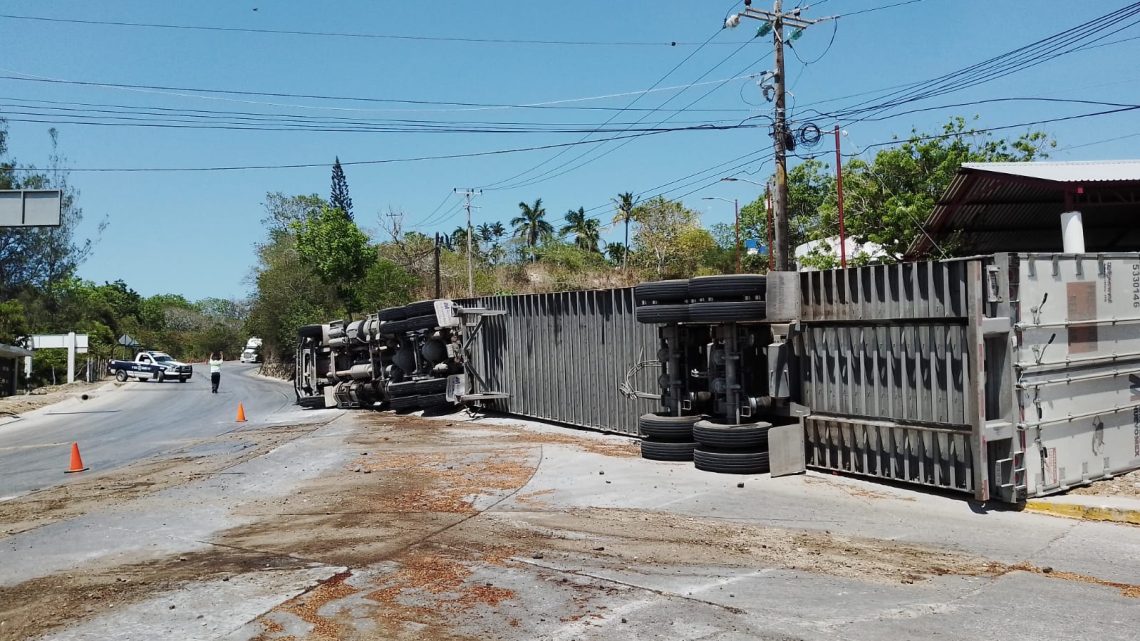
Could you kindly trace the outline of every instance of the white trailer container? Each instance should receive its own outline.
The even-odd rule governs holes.
[[[1026,493],[1031,496],[1057,491],[1140,467],[1140,254],[1027,254],[1018,256],[1016,276],[1020,312],[1016,324],[1015,355],[1017,430],[1023,446]]]
[[[952,261],[857,268],[801,275],[800,357],[803,401],[812,411],[804,420],[809,466],[968,492],[979,498],[1017,502],[1140,468],[1140,253],[1044,254],[994,254]]]

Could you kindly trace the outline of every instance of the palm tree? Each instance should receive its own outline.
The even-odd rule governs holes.
[[[505,228],[501,222],[496,221],[491,228],[492,233],[495,239],[500,238],[506,234]]]
[[[522,202],[518,203],[522,214],[512,219],[510,223],[515,229],[514,235],[523,239],[527,248],[533,251],[540,239],[553,233],[554,228],[545,218],[545,210],[542,206],[542,201],[539,197],[532,206]]]
[[[635,205],[634,195],[630,192],[620,193],[613,201],[618,209],[614,219],[614,223],[623,222],[625,227],[625,240],[624,244],[625,250],[622,256],[622,266],[625,270],[629,251],[629,226]]]
[[[449,236],[452,244],[458,251],[465,252],[467,251],[467,236],[468,232],[466,226],[457,226]],[[474,237],[472,239],[474,242]]]
[[[476,229],[478,237],[481,241],[489,243],[494,240],[493,227],[490,223],[481,223]]]
[[[600,231],[598,219],[587,218],[584,207],[580,207],[577,211],[569,210],[564,219],[568,222],[560,229],[560,233],[564,235],[570,233],[575,234],[575,242],[578,247],[587,251],[598,252],[598,244],[600,240]]]
[[[626,247],[622,244],[618,242],[607,242],[605,245],[605,255],[610,262],[616,266],[623,263],[626,252]]]

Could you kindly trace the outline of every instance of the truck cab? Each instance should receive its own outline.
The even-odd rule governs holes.
[[[262,339],[257,337],[249,338],[239,359],[240,363],[256,363],[260,361],[260,350],[262,346]]]

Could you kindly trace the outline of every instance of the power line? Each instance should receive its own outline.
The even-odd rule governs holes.
[[[532,177],[520,183],[506,185],[495,188],[498,190],[513,189],[531,186],[560,176],[578,169],[618,150],[631,142],[632,138],[606,151],[573,167],[567,167],[600,148],[605,142],[601,142],[596,146],[583,152],[577,156],[541,174]],[[728,81],[725,81],[711,89],[679,110],[671,110],[671,114],[656,123],[651,127],[658,127],[673,117],[687,110],[717,90]],[[733,57],[751,42],[747,41],[701,77],[707,76]],[[752,68],[764,59],[771,53],[746,66],[745,70]],[[675,98],[682,94],[678,93],[657,107],[659,109]],[[635,124],[642,122],[650,114],[645,114]],[[566,168],[563,172],[558,170]]]
[[[128,173],[143,172],[199,172],[288,169],[324,167],[328,166],[328,162],[287,164],[196,167],[183,168],[173,167],[117,168],[68,168],[70,172]],[[392,164],[397,163],[473,158],[553,149],[588,144],[580,141],[518,148],[512,148],[478,152],[358,161],[343,161],[341,166]],[[714,127],[701,127],[673,130],[706,131],[756,128],[755,125],[740,124]],[[666,131],[651,131],[615,136],[609,140],[615,140],[667,133]],[[13,167],[18,171],[37,171],[35,167]]]
[[[621,41],[557,40],[496,38],[483,38],[394,34],[274,29],[243,27],[228,27],[197,25],[61,18],[8,14],[0,14],[3,19],[101,26],[216,32],[363,39],[505,45],[595,46],[602,47],[656,47],[699,46],[694,42],[668,41]]]
[[[472,111],[502,109],[555,109],[601,111],[653,111],[649,108],[617,107],[571,107],[559,106],[567,103],[597,100],[685,88],[691,85],[659,89],[654,87],[647,90],[606,95],[522,104],[424,100],[293,93],[141,84],[112,83],[51,78],[26,75],[0,75],[0,80],[81,86],[149,92],[186,98],[192,98],[304,109],[320,109],[338,111],[362,111],[358,109],[335,106],[284,104],[227,99],[221,96],[197,94],[213,94],[286,98],[296,98],[331,101],[461,107],[461,109],[442,109],[430,110],[408,109],[366,110],[375,112],[384,111]],[[720,109],[714,111],[740,113],[742,109]],[[162,92],[186,92],[190,95]],[[17,72],[0,69],[10,74]]]
[[[900,84],[819,100],[805,105],[800,109],[814,112],[822,117],[835,117],[843,115],[843,109],[832,112],[824,112],[815,108],[820,105],[863,96],[878,94],[889,91],[917,87],[928,81],[914,81]],[[1083,51],[1118,44],[1129,41],[1140,39],[1140,35],[1096,44],[1090,44],[1080,47],[1078,51]]]
[[[1140,105],[1132,105],[1114,109],[1038,120],[965,131],[914,137],[903,140],[894,140],[881,143],[873,143],[862,147],[861,152],[843,155],[847,157],[856,157],[871,149],[883,147],[899,146],[914,142],[944,139],[1019,128],[1081,119],[1093,117],[1123,113],[1140,110]]]
[[[174,117],[151,118],[126,115],[94,115],[79,113],[49,113],[8,108],[0,112],[0,116],[12,122],[27,122],[66,125],[208,130],[231,131],[286,131],[332,133],[393,133],[448,134],[533,134],[624,133],[628,132],[649,133],[661,133],[686,129],[712,129],[734,126],[728,124],[704,123],[672,127],[628,127],[600,128],[585,126],[559,128],[543,126],[536,127],[452,126],[445,123],[427,126],[334,123],[328,124],[285,121],[274,122],[185,119]],[[736,121],[719,121],[725,123]]]
[[[1091,105],[1121,107],[1132,107],[1137,105],[1125,103],[1069,98],[1025,97],[999,97],[933,106],[913,109],[900,112],[895,112],[886,116],[866,118],[859,120],[865,122],[877,122],[896,118],[901,116],[938,110],[1008,102],[1039,102],[1080,105]]]
[[[721,30],[717,30],[710,35],[702,45],[678,62],[656,81],[650,88],[652,91],[682,66],[698,53],[719,34]],[[548,164],[564,154],[569,149],[563,149],[558,153],[540,163],[510,177],[482,186],[483,189],[489,189],[505,184],[530,173]],[[622,109],[612,115],[600,126],[605,126],[611,122],[619,115],[630,108],[640,100],[642,96],[638,95]],[[584,142],[589,139],[591,134],[586,134],[579,142]]]
[[[880,97],[878,102],[864,101],[833,113],[821,114],[839,119],[864,114],[876,114],[897,106],[979,85],[1043,63],[1079,50],[1095,42],[1088,39],[1098,36],[1102,39],[1140,22],[1136,21],[1108,33],[1101,33],[1140,12],[1140,3],[1134,3],[1126,7],[1026,45],[959,70],[925,81],[918,82]]]
[[[425,217],[424,221],[417,225],[413,226],[413,228],[419,228],[433,224],[432,219],[455,194],[454,190],[448,193],[445,197],[434,210]]]
[[[905,0],[897,3],[848,12],[834,16],[836,18],[840,18],[863,14],[870,13],[892,8],[913,4],[924,0]],[[815,4],[822,4],[823,2]]]
[[[571,127],[586,127],[590,124],[566,122],[484,120],[447,120],[392,118],[353,118],[338,116],[319,116],[291,113],[196,109],[130,105],[111,103],[62,101],[9,97],[5,99],[18,104],[0,102],[0,107],[57,111],[67,113],[152,116],[170,116],[205,121],[223,121],[227,118],[243,122],[278,122],[312,124],[356,125],[392,125],[432,127],[489,126],[525,128],[529,129]],[[677,121],[682,124],[721,124],[739,121],[737,119]],[[614,122],[616,126],[637,124],[634,122]]]

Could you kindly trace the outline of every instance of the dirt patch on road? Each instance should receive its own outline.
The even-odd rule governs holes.
[[[186,554],[150,562],[121,565],[109,568],[77,570],[66,574],[35,579],[10,587],[0,587],[0,639],[16,641],[36,637],[62,626],[103,613],[126,604],[144,600],[156,593],[176,591],[182,585],[192,582],[212,580],[225,580],[234,575],[310,567],[309,562],[280,555],[222,547],[215,547],[202,552]]]
[[[369,425],[379,428],[396,429],[400,436],[400,442],[404,444],[409,433],[418,433],[418,438],[423,444],[438,445],[442,442],[473,442],[482,445],[514,446],[535,445],[553,445],[569,447],[604,456],[620,458],[636,458],[641,456],[638,440],[630,437],[583,432],[579,434],[539,432],[521,425],[498,423],[481,423],[477,421],[442,418],[429,419],[415,416],[399,416],[384,413],[371,415],[366,418]],[[463,431],[462,439],[447,436],[448,429],[459,429]]]
[[[1089,485],[1072,489],[1067,493],[1074,495],[1105,496],[1132,498],[1140,498],[1140,469],[1108,480],[1097,481]]]
[[[216,453],[197,455],[181,455],[174,453],[166,457],[147,459],[104,473],[85,473],[64,484],[0,503],[0,539],[50,523],[82,515],[94,509],[104,509],[109,505],[122,503],[222,472],[229,468],[262,455],[283,444],[312,432],[318,425],[284,426],[232,432],[188,444],[180,450],[192,452],[199,447]]]
[[[0,398],[0,418],[8,416],[15,416],[38,409],[87,393],[103,385],[104,381],[89,383],[78,381],[74,383],[37,388],[30,394],[23,394]]]
[[[852,497],[881,500],[891,499],[914,502],[917,499],[907,496],[902,496],[868,488],[850,484],[846,482],[825,477],[804,476],[803,481],[808,484],[815,485],[821,485],[835,488],[845,492]]]

